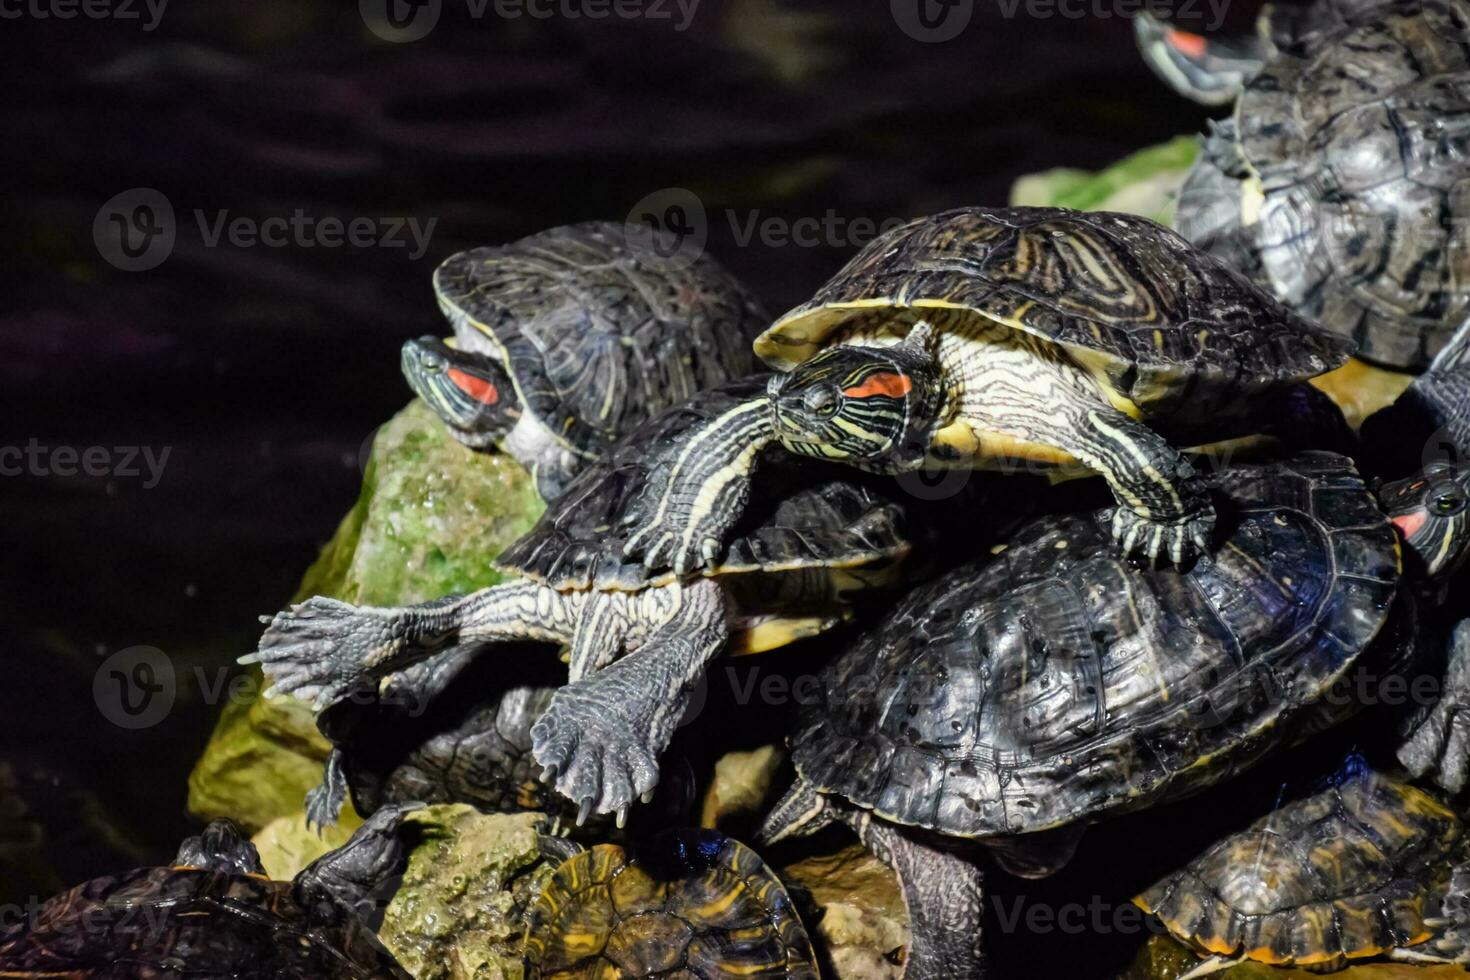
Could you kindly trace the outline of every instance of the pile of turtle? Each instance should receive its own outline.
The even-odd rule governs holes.
[[[1084,830],[1201,796],[1311,745],[1342,743],[1349,762],[1314,790],[1254,814],[1136,899],[1200,958],[1194,976],[1246,961],[1331,971],[1369,958],[1470,965],[1470,838],[1451,798],[1470,780],[1470,619],[1459,614],[1470,505],[1470,257],[1452,238],[1470,137],[1470,5],[1435,0],[1320,4],[1268,15],[1260,39],[1207,41],[1140,17],[1140,40],[1161,74],[1201,100],[1236,101],[1236,119],[1214,131],[1179,200],[1179,234],[1137,215],[1044,208],[963,207],[911,220],[877,237],[806,302],[771,322],[751,293],[707,256],[692,261],[648,230],[590,222],[452,256],[434,274],[434,289],[454,336],[408,341],[401,360],[409,385],[465,447],[519,459],[548,505],[535,527],[496,558],[504,584],[412,605],[368,608],[318,596],[274,615],[254,654],[277,694],[307,701],[333,749],[306,813],[316,825],[334,824],[349,797],[366,824],[289,883],[265,879],[254,849],[224,820],[184,844],[175,865],[82,884],[0,939],[3,976],[407,977],[370,931],[374,899],[404,864],[403,835],[419,803],[543,813],[542,850],[558,867],[523,909],[527,977],[817,977],[821,960],[795,898],[756,852],[841,824],[898,876],[913,938],[897,955],[911,979],[986,977],[986,875],[1051,876],[1085,846]],[[673,747],[712,662],[823,643],[814,693],[789,718],[786,781],[745,843],[698,823],[690,802],[709,778]],[[1366,364],[1416,375],[1402,395],[1354,429],[1339,408]],[[1377,687],[1427,678],[1433,695],[1392,708]],[[1343,732],[1356,715],[1374,740],[1350,756]]]

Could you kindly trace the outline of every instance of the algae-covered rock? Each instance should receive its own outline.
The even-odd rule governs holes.
[[[853,843],[835,852],[809,857],[779,869],[782,880],[807,892],[821,911],[818,922],[806,921],[816,943],[827,952],[837,980],[897,980],[902,974],[902,951],[907,948],[910,937],[907,914],[895,875],[858,843]]]
[[[555,866],[541,857],[538,845],[538,814],[483,814],[467,804],[434,805],[411,814],[408,821],[424,832],[424,839],[412,852],[398,889],[387,906],[379,936],[407,970],[419,980],[516,980],[524,976],[521,950],[524,908],[540,893]]]
[[[1011,204],[1019,206],[1055,206],[1086,210],[1107,210],[1139,214],[1165,224],[1171,223],[1178,193],[1198,151],[1198,139],[1193,136],[1180,136],[1169,142],[1141,150],[1100,171],[1094,172],[1068,168],[1059,168],[1021,177],[1012,185]]]
[[[786,755],[782,747],[772,744],[745,751],[728,752],[716,762],[713,776],[703,802],[700,826],[708,828],[718,828],[731,816],[756,814],[764,811],[771,801],[773,781]]]
[[[1200,958],[1170,936],[1155,935],[1145,944],[1127,971],[1120,975],[1119,980],[1175,980],[1200,964]],[[1451,965],[1423,966],[1377,962],[1372,962],[1329,974],[1335,980],[1447,980],[1452,977],[1463,979],[1466,975],[1463,968]],[[1319,980],[1324,974],[1300,969],[1284,969],[1254,962],[1246,962],[1210,975],[1215,980]]]
[[[291,880],[312,861],[345,843],[362,821],[349,806],[345,807],[337,823],[320,829],[308,825],[304,809],[271,821],[252,838],[266,872],[272,879]]]
[[[512,457],[497,453],[476,453],[458,444],[424,404],[416,400],[377,431],[358,501],[305,576],[293,602],[316,594],[360,604],[405,604],[494,585],[503,577],[490,566],[494,557],[532,526],[544,507],[528,474]],[[316,730],[310,710],[291,698],[229,702],[190,778],[189,810],[199,817],[229,816],[253,831],[300,810],[305,793],[319,781],[328,746]]]

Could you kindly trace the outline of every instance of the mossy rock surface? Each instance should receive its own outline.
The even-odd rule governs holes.
[[[1180,136],[1166,143],[1144,149],[1102,170],[1094,172],[1068,168],[1059,168],[1021,177],[1012,185],[1011,204],[1018,206],[1049,206],[1088,210],[1118,211],[1142,215],[1167,225],[1171,223],[1179,189],[1198,152],[1198,139],[1193,136]]]
[[[412,852],[400,885],[387,906],[379,936],[403,966],[419,980],[520,980],[524,975],[522,952],[524,910],[554,873],[554,865],[541,856],[538,845],[539,813],[483,814],[467,804],[430,806],[406,818],[425,838]]]
[[[532,526],[544,507],[527,472],[512,457],[497,453],[474,453],[456,442],[425,405],[416,400],[379,429],[374,439],[359,500],[304,577],[293,601],[320,594],[359,604],[406,604],[496,585],[503,577],[490,566],[493,558]],[[305,705],[289,698],[228,703],[190,779],[189,811],[203,819],[227,815],[253,831],[300,811],[305,793],[319,782],[328,748]]]

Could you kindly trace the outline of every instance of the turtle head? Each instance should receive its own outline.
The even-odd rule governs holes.
[[[1470,470],[1440,461],[1431,463],[1414,476],[1383,484],[1378,491],[1379,504],[1400,533],[1409,551],[1417,556],[1428,576],[1438,578],[1452,573],[1464,559],[1470,539]]]
[[[790,452],[817,458],[872,465],[889,470],[913,469],[922,464],[945,402],[943,382],[938,364],[931,351],[930,328],[921,322],[901,344],[882,348],[843,344],[819,353],[787,374],[772,379],[769,391],[776,436]]]
[[[458,441],[472,448],[483,449],[494,446],[502,440],[519,417],[519,403],[507,372],[499,362],[484,355],[452,348],[437,338],[423,337],[405,342],[401,356],[402,371],[411,388],[443,421]]]

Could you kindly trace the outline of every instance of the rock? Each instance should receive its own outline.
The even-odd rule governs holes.
[[[472,452],[455,441],[424,404],[416,400],[376,432],[358,501],[305,576],[293,602],[319,594],[361,604],[404,604],[495,585],[503,578],[490,564],[500,551],[530,528],[544,507],[527,472],[508,455]],[[203,819],[227,815],[253,831],[300,810],[305,793],[319,782],[328,748],[305,705],[289,698],[228,703],[190,779],[189,811]],[[258,669],[254,669],[255,691],[260,689]]]
[[[728,752],[716,762],[714,774],[704,799],[700,826],[719,829],[728,817],[762,813],[769,804],[773,780],[785,757],[784,749],[773,744],[746,751]]]
[[[1170,224],[1179,189],[1198,151],[1198,139],[1193,136],[1180,136],[1168,142],[1139,151],[1101,171],[1091,172],[1067,168],[1059,168],[1019,178],[1012,186],[1011,203],[1017,206],[1053,206],[1089,210],[1120,211],[1142,215],[1165,224]]]
[[[321,833],[307,825],[304,809],[272,820],[252,838],[268,877],[280,880],[290,880],[309,864],[329,851],[341,846],[361,823],[361,819],[347,803],[336,824],[321,829]]]
[[[423,828],[426,839],[413,850],[401,882],[387,906],[379,936],[407,970],[420,980],[518,980],[524,975],[521,947],[524,908],[538,895],[553,872],[554,864],[543,859],[538,848],[538,814],[482,814],[467,804],[436,805],[409,815],[408,821]]]
[[[817,922],[803,916],[815,942],[827,955],[838,980],[898,980],[903,972],[901,951],[907,948],[910,936],[906,911],[895,875],[858,843],[854,842],[836,852],[809,857],[779,869],[782,880],[808,893],[822,914]]]

